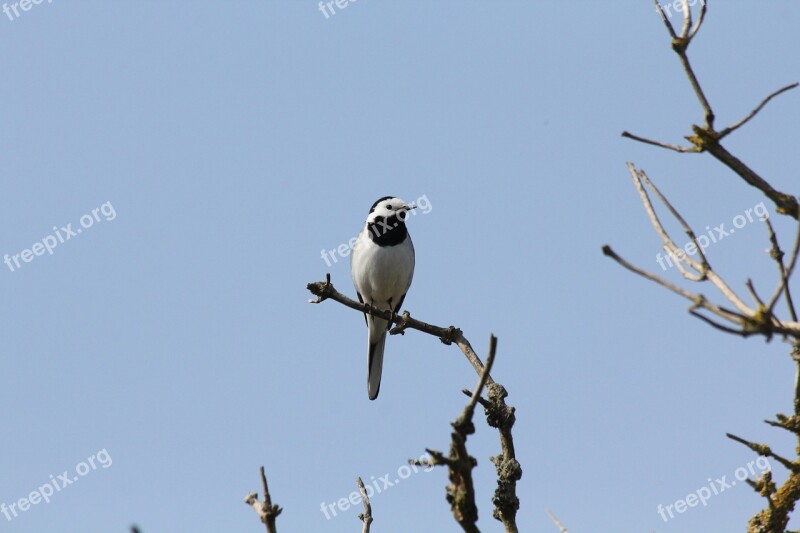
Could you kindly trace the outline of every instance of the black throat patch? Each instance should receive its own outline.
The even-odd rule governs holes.
[[[394,246],[403,242],[408,234],[404,221],[400,220],[395,213],[387,218],[381,217],[376,217],[374,221],[367,224],[367,231],[371,240],[380,246]]]

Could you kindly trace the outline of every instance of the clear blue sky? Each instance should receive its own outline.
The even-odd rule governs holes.
[[[258,467],[265,464],[274,500],[284,508],[279,531],[348,532],[360,530],[353,508],[327,519],[319,507],[350,495],[356,474],[375,482],[431,448],[448,449],[450,427],[477,378],[459,351],[415,331],[388,340],[381,397],[370,403],[366,389],[366,330],[359,314],[331,302],[310,306],[305,285],[330,273],[336,288],[353,295],[348,260],[327,266],[319,253],[348,241],[359,229],[373,200],[384,195],[429,199],[431,210],[410,220],[418,268],[405,305],[415,317],[440,325],[458,324],[483,356],[491,331],[500,337],[494,374],[517,409],[516,444],[524,475],[519,485],[521,531],[556,531],[542,509],[548,507],[574,532],[740,532],[763,501],[741,482],[665,523],[656,511],[747,465],[756,456],[725,437],[725,431],[767,443],[791,457],[793,441],[761,421],[791,409],[793,370],[785,343],[725,337],[686,314],[686,302],[622,270],[600,253],[606,242],[627,258],[656,271],[659,247],[624,167],[629,159],[644,167],[697,229],[727,223],[764,199],[708,156],[678,155],[620,138],[623,129],[677,143],[702,116],[652,5],[646,1],[557,3],[358,0],[327,19],[314,1],[74,2],[45,0],[12,20],[0,12],[1,254],[20,255],[20,267],[0,264],[2,347],[0,503],[13,504],[66,470],[76,481],[8,521],[0,513],[0,532],[123,532],[135,522],[144,533],[262,531],[254,512],[241,502],[249,490],[260,490]],[[711,3],[706,25],[689,51],[721,125],[736,121],[770,92],[800,78],[797,50],[800,4],[786,0],[761,4],[718,0]],[[781,189],[797,194],[799,92],[773,101],[754,122],[730,138],[727,145]],[[445,470],[412,474],[373,498],[375,532],[458,532],[444,498]],[[709,249],[712,264],[739,290],[748,276],[767,294],[776,282],[763,227],[754,222]],[[482,531],[500,530],[490,514],[498,436],[480,417],[472,439]],[[788,247],[791,225],[777,220]]]

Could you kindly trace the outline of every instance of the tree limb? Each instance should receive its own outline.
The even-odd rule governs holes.
[[[327,299],[331,299],[353,309],[393,322],[395,326],[388,332],[392,335],[403,334],[406,329],[414,329],[438,337],[442,343],[449,345],[453,343],[457,345],[473,367],[478,375],[483,371],[483,364],[460,329],[453,326],[444,328],[413,319],[407,311],[397,315],[387,310],[381,310],[355,301],[337,291],[330,282],[330,274],[328,273],[325,281],[309,283],[306,288],[318,298],[309,300],[310,303],[319,303]],[[493,383],[493,379],[489,375],[486,382]]]
[[[715,130],[714,124],[715,116],[711,105],[703,90],[690,62],[687,53],[688,47],[698,32],[705,18],[708,0],[704,0],[696,23],[692,27],[692,15],[689,0],[680,0],[684,18],[680,36],[676,31],[658,0],[654,0],[658,12],[672,40],[672,48],[678,56],[685,73],[704,112],[704,126],[692,125],[693,135],[685,137],[692,143],[693,147],[684,147],[638,136],[625,131],[622,135],[637,141],[682,153],[698,153],[706,151],[737,174],[747,183],[763,192],[776,206],[777,212],[800,220],[800,204],[795,197],[776,190],[762,177],[721,145],[721,140],[751,120],[775,97],[797,87],[799,83],[793,83],[775,91],[762,100],[758,106],[742,119],[730,126],[720,131]]]
[[[266,527],[268,533],[276,533],[276,518],[281,514],[282,510],[279,506],[272,503],[271,497],[268,488],[264,467],[260,466],[260,472],[264,497],[264,502],[258,500],[257,494],[252,492],[247,495],[244,500],[246,504],[250,505],[258,513],[259,517]]]
[[[791,262],[768,305],[764,304],[755,292],[752,282],[747,285],[757,303],[755,310],[748,306],[712,268],[691,227],[654,184],[643,170],[637,170],[632,163],[628,163],[628,169],[652,226],[661,239],[665,250],[674,261],[684,278],[696,282],[710,282],[736,310],[712,303],[704,296],[685,289],[657,275],[637,267],[622,258],[607,245],[603,247],[603,252],[625,268],[657,283],[692,302],[688,312],[717,329],[745,337],[755,334],[763,334],[768,340],[775,334],[800,338],[800,323],[796,320],[781,320],[774,316],[772,311],[778,296],[783,293],[800,251],[800,224]],[[692,258],[679,247],[666,231],[653,206],[646,187],[653,191],[680,225],[699,254],[699,261]],[[700,308],[730,323],[733,327],[719,323],[698,312]]]
[[[517,533],[516,514],[520,502],[516,494],[516,484],[522,475],[522,469],[515,456],[512,429],[515,419],[514,408],[506,405],[507,392],[503,386],[495,382],[489,373],[489,362],[485,367],[460,329],[453,326],[445,328],[413,319],[406,310],[400,315],[374,308],[355,301],[337,291],[333,286],[327,273],[325,281],[314,282],[307,285],[308,290],[317,297],[309,303],[319,303],[328,299],[334,300],[349,308],[393,322],[395,326],[390,330],[390,334],[402,334],[409,328],[437,337],[445,344],[456,344],[470,363],[480,378],[479,385],[467,406],[473,411],[477,402],[483,406],[490,426],[498,429],[501,445],[501,454],[491,458],[498,473],[498,485],[493,498],[494,507],[493,516],[502,522],[507,533]],[[427,450],[432,457],[430,461],[424,462],[414,460],[411,464],[428,465],[446,465],[452,470],[454,464],[459,463],[457,471],[463,472],[473,459],[467,454],[465,444],[467,434],[454,431],[449,458],[434,450]],[[459,513],[459,523],[469,523],[472,518],[467,503]],[[497,340],[493,335],[490,342],[489,357],[493,359]],[[461,488],[466,479],[457,478],[453,484]],[[480,397],[480,391],[486,387],[488,400]],[[471,426],[472,413],[468,419]],[[475,521],[478,514],[475,509]]]
[[[363,523],[362,533],[370,533],[370,529],[373,519],[371,510],[371,506],[366,489],[360,476],[356,478],[356,479],[364,507],[364,513],[359,514],[358,517]]]

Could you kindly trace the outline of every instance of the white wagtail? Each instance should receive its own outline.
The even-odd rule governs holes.
[[[408,212],[416,207],[394,197],[387,196],[378,200],[372,205],[364,226],[358,236],[351,255],[351,273],[360,302],[381,310],[391,310],[394,314],[399,311],[412,281],[415,263],[415,255],[413,245],[405,223]],[[368,393],[370,400],[376,399],[380,388],[385,341],[390,322],[365,313],[368,330]]]

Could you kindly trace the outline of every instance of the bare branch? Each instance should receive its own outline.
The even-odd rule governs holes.
[[[664,10],[658,2],[654,0],[657,10],[669,33],[672,40],[672,47],[678,56],[688,79],[704,111],[705,119],[704,126],[693,126],[694,135],[686,137],[694,146],[684,147],[644,138],[623,131],[623,136],[645,143],[676,151],[680,153],[706,151],[737,174],[749,184],[761,190],[776,206],[778,212],[800,220],[800,204],[796,198],[776,190],[765,180],[740,160],[727,151],[720,143],[723,138],[748,122],[773,98],[798,86],[798,82],[775,91],[764,99],[752,112],[735,124],[718,132],[714,128],[715,115],[691,65],[687,53],[687,48],[700,29],[707,11],[707,0],[703,0],[698,19],[693,28],[687,29],[691,24],[691,12],[688,0],[682,0],[684,18],[681,36],[677,35]]]
[[[718,140],[722,139],[748,122],[753,118],[765,107],[767,103],[775,97],[785,92],[796,88],[799,84],[795,82],[780,89],[772,93],[763,100],[757,107],[741,120],[730,126],[720,131],[718,135]]]
[[[726,310],[709,302],[703,295],[695,294],[680,287],[656,275],[637,267],[621,257],[608,245],[604,245],[602,249],[603,253],[628,270],[648,279],[687,299],[698,307],[701,307],[727,320],[734,321],[741,316]]]
[[[704,21],[707,10],[707,3],[705,0],[701,0],[701,7],[699,15],[697,20],[694,26],[690,32],[688,37],[691,41],[697,33],[702,25]]]
[[[366,489],[361,478],[357,477],[356,479],[364,506],[364,513],[359,514],[358,517],[363,523],[362,533],[370,533],[370,529],[373,519],[371,511],[371,506]]]
[[[787,416],[780,413],[776,415],[777,421],[768,420],[764,420],[765,423],[771,426],[783,429],[800,437],[800,414],[796,413],[792,416]],[[795,355],[800,357],[800,351]],[[796,351],[800,347],[795,347]]]
[[[678,37],[671,23],[668,18],[667,14],[664,12],[663,7],[659,4],[658,0],[654,0],[655,5],[659,14],[667,29],[673,39],[677,39]]]
[[[681,37],[688,39],[691,26],[692,26],[692,14],[690,5],[688,0],[682,0],[683,19],[683,23],[681,33]]]
[[[710,266],[700,245],[697,240],[694,232],[684,219],[649,178],[642,168],[637,171],[632,163],[627,163],[628,168],[638,192],[654,228],[661,237],[666,247],[676,255],[678,262],[684,261],[699,274],[693,275],[682,269],[683,276],[693,281],[701,281],[706,279],[709,272]],[[693,260],[685,253],[678,253],[679,248],[666,232],[658,217],[647,193],[644,189],[642,182],[646,184],[658,197],[673,216],[681,225],[685,233],[690,239],[700,256],[701,262],[699,263]]]
[[[799,423],[795,427],[800,428],[800,341],[798,341],[793,344],[792,359],[794,360],[796,369],[795,373],[794,394],[794,417],[791,421]],[[798,435],[798,445],[800,448],[800,430],[794,432]],[[784,420],[784,422],[788,422],[788,420]]]
[[[264,502],[259,501],[256,493],[250,493],[244,498],[245,503],[251,506],[258,513],[259,517],[266,527],[268,533],[276,533],[277,531],[275,522],[277,517],[281,514],[282,510],[279,506],[272,503],[271,497],[268,488],[264,467],[260,466],[260,472],[264,497]]]
[[[520,464],[516,458],[512,429],[516,421],[514,408],[506,405],[505,400],[507,393],[504,387],[498,383],[488,385],[488,400],[489,406],[484,406],[487,422],[490,426],[498,429],[501,447],[501,454],[490,458],[496,469],[498,478],[493,500],[495,507],[493,511],[493,517],[503,523],[507,533],[517,533],[516,516],[520,503],[516,493],[516,484],[521,479],[523,471]]]
[[[687,35],[672,41],[672,48],[678,55],[685,72],[700,103],[704,111],[705,119],[705,125],[707,129],[713,130],[715,117],[713,110],[694,72],[689,60],[686,50],[696,31],[690,36]]]
[[[766,445],[753,443],[735,435],[726,432],[727,437],[746,446],[759,455],[770,457],[774,459],[791,472],[796,472],[800,471],[800,466],[775,453]]]
[[[661,238],[667,251],[672,253],[678,267],[684,277],[692,281],[700,281],[709,280],[722,294],[731,303],[743,314],[748,315],[753,312],[727,284],[724,280],[713,271],[696,237],[695,233],[685,220],[649,178],[643,170],[636,170],[632,163],[627,163],[628,168],[652,225]],[[680,224],[700,257],[700,263],[694,260],[676,245],[673,239],[669,236],[659,219],[644,187],[643,182],[656,194],[672,215]],[[692,274],[681,265],[683,261],[698,273]]]
[[[775,205],[778,213],[790,216],[800,221],[800,205],[795,197],[776,190],[764,179],[743,162],[732,154],[719,143],[715,132],[696,127],[694,131],[696,135],[693,140],[705,150],[736,173],[749,184],[763,192]]]
[[[461,420],[467,421],[472,419],[475,407],[487,382],[491,368],[494,362],[495,358],[497,343],[497,339],[494,335],[490,335],[490,343],[489,352],[485,366],[479,378],[478,384],[472,394],[469,402],[456,423],[457,426]]]
[[[759,307],[765,307],[763,302],[757,293],[751,279],[748,278],[745,284],[751,296]]]
[[[771,258],[777,263],[779,270],[781,280],[786,279],[787,281],[784,285],[784,291],[790,316],[793,321],[797,321],[798,319],[797,313],[793,301],[790,289],[788,283],[787,271],[783,260],[784,254],[778,243],[777,237],[775,233],[769,218],[765,218],[765,223],[768,230],[771,245],[770,254]]]
[[[390,330],[391,334],[403,333],[407,329],[413,329],[438,337],[445,344],[456,343],[480,377],[479,386],[471,396],[468,406],[473,411],[478,402],[484,407],[488,424],[499,431],[502,455],[491,458],[498,473],[498,484],[493,500],[495,507],[492,515],[502,522],[509,533],[517,533],[516,514],[520,502],[516,494],[516,484],[522,476],[522,469],[516,458],[511,430],[515,422],[515,409],[505,404],[507,393],[504,387],[492,379],[488,362],[484,365],[460,329],[453,327],[443,328],[413,319],[406,310],[399,316],[387,311],[383,311],[358,303],[335,290],[328,274],[325,281],[307,284],[307,289],[318,298],[308,301],[315,303],[331,299],[355,310],[392,321],[397,325]],[[474,431],[470,413],[468,423],[460,417],[454,424],[450,453],[447,457],[435,450],[427,450],[432,458],[429,462],[412,461],[412,464],[447,465],[451,472],[459,472],[455,479],[451,477],[452,497],[451,505],[457,520],[463,527],[477,520],[477,507],[473,521],[468,495],[472,494],[474,506],[474,491],[471,487],[472,480],[464,477],[474,466],[474,459],[468,455],[465,444],[466,436]],[[491,336],[488,358],[494,359],[497,340]],[[487,399],[481,399],[480,393],[484,386],[487,390]],[[463,507],[455,508],[456,504]]]
[[[561,533],[568,533],[568,531],[566,527],[562,524],[560,522],[557,518],[549,509],[545,508],[545,512],[551,520],[554,523]]]
[[[454,430],[451,434],[451,443],[449,455],[445,458],[442,453],[427,450],[432,456],[431,464],[448,466],[450,484],[447,487],[447,500],[450,504],[454,517],[465,532],[470,533],[477,533],[478,508],[475,504],[475,493],[472,475],[472,470],[478,462],[468,454],[466,447],[467,437],[475,432],[473,421],[474,409],[486,384],[490,371],[495,359],[497,340],[493,334],[490,338],[490,347],[486,365],[481,373],[477,385],[468,402],[456,420],[451,424]]]
[[[643,143],[652,145],[682,153],[697,153],[701,151],[696,146],[684,147],[650,139],[633,134],[627,131],[623,131],[621,135],[624,137],[632,139]]]
[[[309,300],[310,303],[319,303],[326,300],[331,299],[355,310],[375,316],[392,322],[396,325],[389,331],[391,335],[403,334],[406,329],[414,329],[438,337],[444,344],[449,345],[455,343],[466,357],[479,376],[484,366],[480,359],[472,348],[468,340],[464,336],[461,330],[453,326],[444,328],[413,319],[407,311],[397,315],[387,310],[381,310],[355,301],[337,291],[330,282],[330,274],[327,273],[325,282],[316,282],[307,284],[307,289],[318,298]],[[486,383],[494,383],[493,379],[488,375]]]
[[[628,163],[627,167],[652,226],[661,239],[664,249],[686,279],[696,282],[709,281],[734,306],[735,312],[710,302],[703,296],[684,289],[654,274],[634,266],[623,259],[607,246],[603,248],[604,253],[629,270],[655,282],[691,301],[690,313],[718,329],[746,337],[755,333],[762,334],[769,340],[775,334],[800,338],[800,324],[793,314],[791,321],[782,321],[773,315],[773,308],[781,294],[785,292],[800,250],[800,225],[789,268],[784,269],[780,261],[782,272],[786,272],[786,277],[782,276],[781,281],[768,305],[758,295],[751,280],[745,284],[757,305],[755,309],[748,306],[712,268],[692,228],[649,178],[644,170],[636,169],[632,163]],[[679,247],[665,229],[656,212],[647,189],[657,196],[670,213],[679,223],[691,242],[686,245],[686,251]],[[733,327],[720,324],[695,310],[703,309],[733,324]],[[688,252],[690,244],[699,255],[699,260],[692,259]]]
[[[785,292],[792,317],[796,321],[797,319],[789,288],[788,282],[792,275],[797,262],[798,256],[800,253],[800,222],[798,222],[797,233],[792,253],[787,267],[783,267],[782,251],[780,257],[780,263],[779,263],[781,274],[779,283],[769,302],[766,306],[767,312],[771,314],[781,294]],[[774,239],[773,246],[777,245],[777,239]],[[770,225],[770,232],[772,230]],[[774,232],[771,234],[774,236]]]
[[[703,321],[714,328],[726,333],[732,334],[745,337],[756,334],[756,331],[748,331],[744,329],[736,329],[717,322],[698,312],[696,309],[690,308],[689,313]]]
[[[767,423],[794,433],[798,439],[798,461],[790,461],[774,452],[766,445],[754,443],[730,434],[729,438],[745,445],[758,454],[770,457],[789,470],[790,476],[779,489],[774,482],[770,471],[762,472],[761,478],[745,481],[767,500],[767,507],[752,518],[748,525],[749,533],[784,532],[789,522],[789,515],[800,500],[800,324],[789,285],[800,251],[800,227],[788,265],[784,263],[784,255],[770,221],[766,219],[771,245],[770,255],[778,265],[780,277],[776,289],[766,303],[756,290],[754,281],[747,278],[746,287],[755,304],[755,309],[750,308],[711,267],[689,226],[641,170],[636,170],[629,162],[628,167],[649,218],[664,247],[685,279],[697,282],[710,281],[737,310],[731,310],[708,302],[704,296],[690,292],[624,260],[608,246],[603,246],[603,252],[625,268],[658,284],[691,301],[690,314],[722,332],[743,336],[762,335],[769,340],[776,334],[793,337],[792,356],[796,366],[793,416],[776,415],[777,421]],[[683,22],[679,36],[661,5],[655,0],[658,12],[671,38],[672,49],[678,56],[684,71],[704,112],[705,124],[692,126],[693,135],[685,137],[693,146],[685,147],[645,138],[623,132],[624,137],[681,153],[708,153],[735,173],[749,185],[759,190],[775,204],[777,212],[800,221],[800,203],[797,197],[778,191],[755,171],[720,144],[724,138],[749,122],[774,98],[800,85],[793,83],[775,91],[762,100],[757,107],[737,122],[719,131],[714,126],[715,115],[688,58],[687,49],[701,28],[707,13],[707,0],[702,0],[697,22],[693,22],[690,0],[681,0]],[[700,254],[699,260],[694,260],[681,250],[668,234],[655,213],[645,185],[660,198],[683,228]],[[782,321],[774,315],[774,309],[782,294],[786,297],[790,320]],[[565,532],[563,526],[548,512],[556,525]]]

